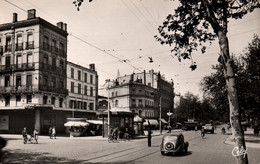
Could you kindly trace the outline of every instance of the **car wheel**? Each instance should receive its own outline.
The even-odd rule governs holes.
[[[165,155],[164,151],[161,151],[161,155]]]

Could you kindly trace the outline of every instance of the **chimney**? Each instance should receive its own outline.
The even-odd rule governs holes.
[[[63,30],[63,22],[58,22],[57,25],[58,28],[62,30]]]
[[[13,13],[13,23],[17,22],[17,13]]]
[[[67,24],[65,23],[63,23],[63,30],[66,31],[67,31]]]
[[[32,19],[36,18],[36,10],[35,9],[32,9],[28,10],[27,14],[28,12],[28,18],[26,19],[30,20],[28,19]]]
[[[89,66],[89,70],[90,69],[95,71],[95,64],[90,64]]]

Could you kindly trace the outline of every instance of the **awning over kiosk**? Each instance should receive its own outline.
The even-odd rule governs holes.
[[[73,126],[78,127],[83,126],[83,127],[88,125],[88,123],[87,122],[77,121],[69,121],[63,125],[67,127],[69,126]]]
[[[86,120],[86,122],[91,124],[102,125],[103,123],[103,121],[101,120]]]
[[[162,118],[161,121],[163,124],[167,124],[167,121],[166,120]]]
[[[144,126],[148,126],[149,124],[150,122],[150,125],[157,125],[155,126],[159,125],[158,121],[154,119],[145,119],[145,122],[143,124]],[[149,123],[148,122],[149,120]]]

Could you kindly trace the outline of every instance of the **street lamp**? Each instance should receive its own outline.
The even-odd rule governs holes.
[[[168,113],[167,111],[167,114],[169,117],[168,125],[169,124],[168,126],[170,126],[170,117],[174,114],[170,112],[170,109]]]

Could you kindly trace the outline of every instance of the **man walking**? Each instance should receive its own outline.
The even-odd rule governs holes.
[[[148,132],[148,147],[151,147],[151,140],[152,136],[151,135],[152,133],[149,127]]]

